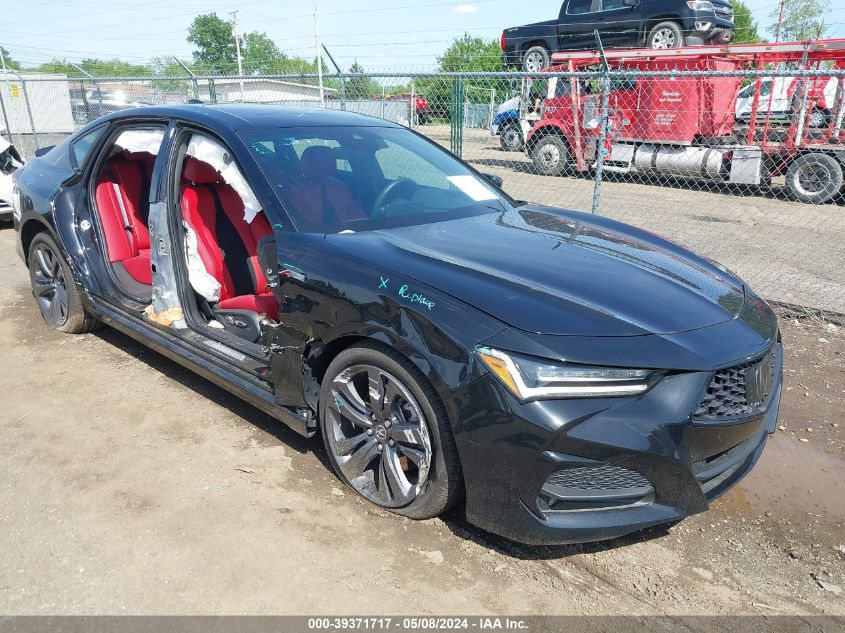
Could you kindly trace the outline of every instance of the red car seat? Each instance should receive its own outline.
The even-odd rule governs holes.
[[[95,187],[95,199],[105,239],[106,253],[110,262],[117,268],[121,268],[136,281],[149,286],[152,282],[150,263],[150,238],[147,226],[149,209],[150,181],[155,157],[147,152],[132,153],[124,151],[109,159],[102,168]]]
[[[221,175],[210,165],[190,156],[185,158],[182,175],[183,183],[181,197],[182,214],[186,222],[196,233],[199,255],[206,269],[221,285],[220,298],[217,307],[224,309],[250,310],[274,319],[278,318],[278,302],[270,291],[258,259],[258,240],[273,232],[263,213],[259,213],[250,224],[244,220],[244,204],[235,190],[223,182]]]

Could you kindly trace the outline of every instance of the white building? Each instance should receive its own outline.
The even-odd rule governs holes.
[[[198,84],[200,101],[209,102],[228,103],[237,102],[273,104],[291,102],[313,102],[320,101],[319,86],[264,78],[246,78],[242,80],[235,78],[221,78],[212,80],[200,80]],[[324,88],[325,98],[332,98],[336,96],[337,90],[329,88]],[[241,83],[243,83],[243,94],[241,90]]]

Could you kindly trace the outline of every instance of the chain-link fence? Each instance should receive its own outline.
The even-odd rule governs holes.
[[[808,70],[782,63],[745,71],[717,61],[706,65],[591,67],[526,74],[513,72],[469,73],[353,74],[328,76],[321,87],[314,76],[67,78],[63,76],[0,75],[0,95],[7,137],[30,157],[36,146],[52,144],[99,115],[131,107],[198,100],[208,103],[255,103],[334,108],[380,117],[408,126],[452,151],[478,170],[503,178],[503,188],[516,199],[600,214],[659,233],[733,269],[768,299],[845,314],[845,210],[842,197],[845,156],[845,71],[837,61]]]

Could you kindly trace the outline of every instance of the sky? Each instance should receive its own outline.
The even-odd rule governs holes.
[[[189,62],[192,48],[185,40],[191,20],[198,14],[213,12],[227,19],[230,11],[237,10],[240,31],[266,32],[288,55],[315,58],[313,0],[115,0],[1,0],[0,43],[19,61],[30,67],[57,57],[74,61],[89,57],[110,59],[117,58],[142,64],[154,57],[174,56]],[[370,71],[426,70],[434,67],[437,58],[453,39],[465,33],[497,40],[504,27],[555,18],[559,10],[560,0],[533,0],[519,3],[512,0],[357,0],[318,0],[319,29],[322,41],[345,70],[356,60]],[[761,35],[771,21],[770,14],[778,5],[778,0],[747,0],[758,22]],[[834,0],[827,21],[832,24],[830,37],[845,37],[845,2]]]

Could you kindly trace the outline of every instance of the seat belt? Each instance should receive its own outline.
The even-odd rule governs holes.
[[[110,178],[112,187],[117,201],[124,225],[124,229],[127,233],[131,247],[134,240],[134,230],[130,222],[121,191],[120,186],[117,181],[117,176],[109,164],[106,169]]]

